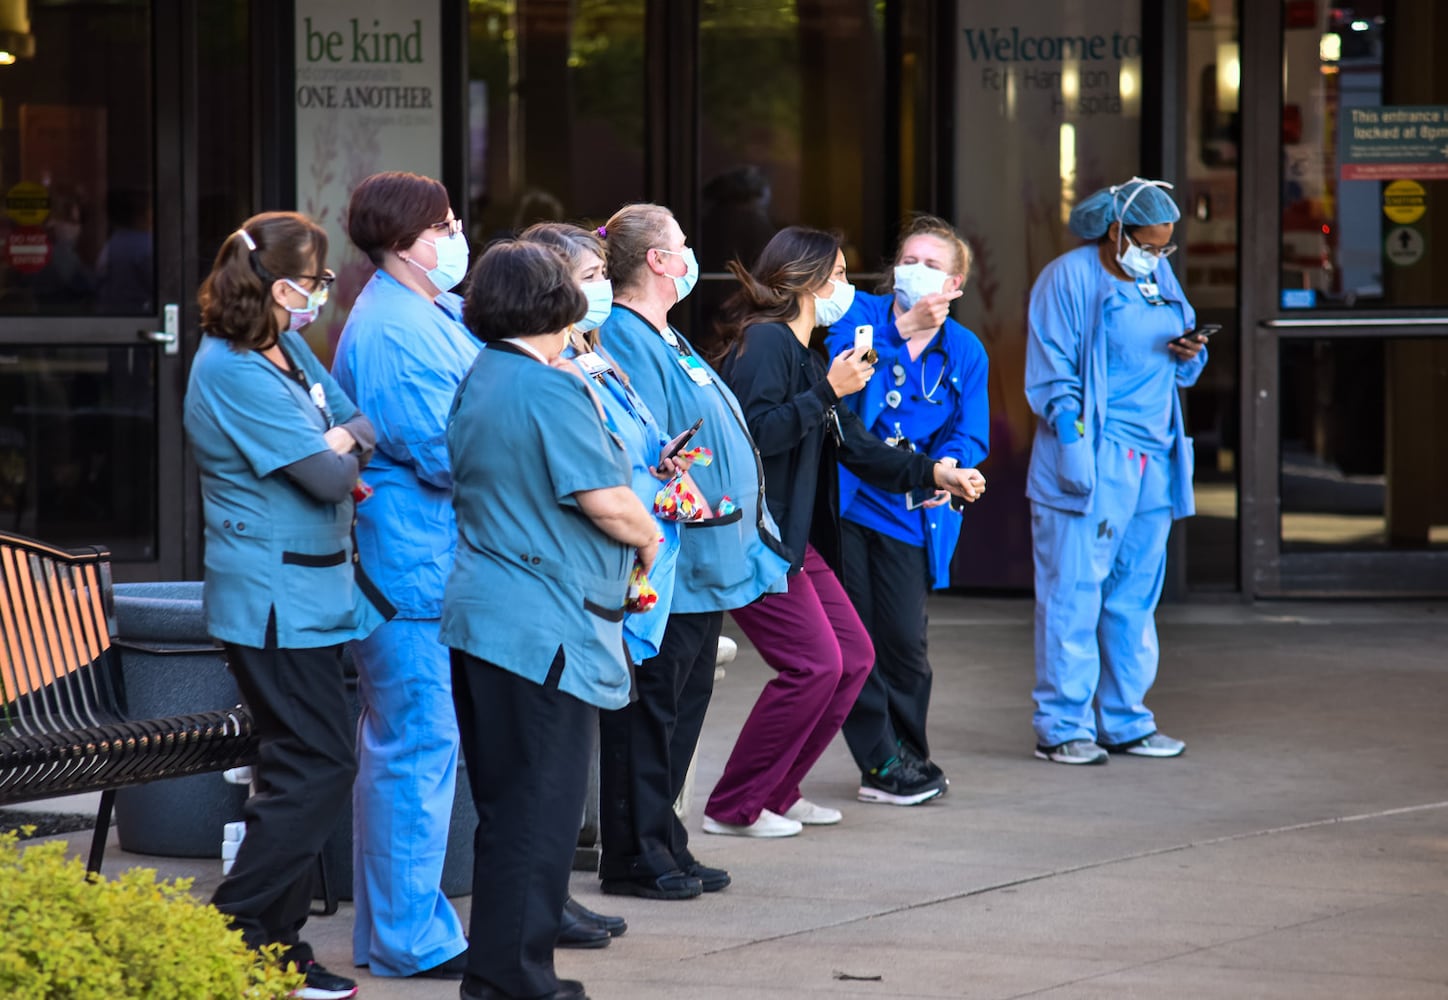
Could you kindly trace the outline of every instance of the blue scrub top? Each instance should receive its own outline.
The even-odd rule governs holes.
[[[1117,281],[1104,303],[1104,334],[1106,339],[1108,396],[1102,433],[1105,437],[1157,456],[1164,456],[1172,450],[1172,399],[1176,392],[1176,358],[1167,350],[1167,343],[1184,332],[1182,312],[1168,305],[1152,305],[1134,282]]]
[[[1124,288],[1137,295],[1136,283],[1119,281],[1102,265],[1096,244],[1085,244],[1058,257],[1046,266],[1032,287],[1029,301],[1025,388],[1028,403],[1038,418],[1027,480],[1027,496],[1034,502],[1066,512],[1083,513],[1091,510],[1095,488],[1097,447],[1105,435],[1111,389],[1107,303]],[[1194,513],[1192,486],[1194,455],[1192,440],[1186,435],[1178,392],[1170,394],[1170,456],[1172,512],[1175,519]],[[1174,337],[1196,325],[1196,316],[1169,264],[1160,262],[1152,276],[1166,305],[1153,307],[1157,317],[1172,317],[1176,322]],[[1205,347],[1190,361],[1171,360],[1174,384],[1177,389],[1195,384],[1208,358]],[[1064,445],[1055,433],[1055,422],[1067,415],[1080,420],[1085,429],[1082,440]]]
[[[461,298],[445,292],[433,304],[379,269],[356,299],[338,344],[332,372],[342,388],[371,419],[377,434],[376,452],[363,477],[375,492],[358,510],[357,544],[372,577],[404,619],[432,619],[441,615],[442,595],[456,546],[456,527],[452,507],[452,474],[446,446],[446,422],[456,390],[481,348],[461,322]]]
[[[630,461],[619,438],[606,429],[600,404],[582,379],[549,366],[506,343],[485,347],[458,390],[449,420],[447,439],[460,544],[444,595],[440,641],[541,685],[547,682],[557,652],[565,654],[558,689],[602,709],[617,709],[628,703],[629,677],[622,632],[623,606],[636,550],[612,540],[579,511],[574,493],[632,484]]]
[[[679,432],[703,417],[703,425],[690,445],[710,447],[714,457],[711,466],[695,466],[690,474],[713,508],[727,495],[736,505],[734,513],[681,525],[681,544],[677,579],[671,613],[707,613],[731,610],[751,603],[765,593],[784,593],[790,564],[777,528],[764,503],[763,467],[735,395],[681,334],[670,327],[661,332],[633,310],[617,304],[599,330],[599,340],[629,375],[634,390],[667,427]]]
[[[916,359],[911,359],[904,339],[897,332],[893,296],[858,293],[846,315],[830,328],[825,346],[832,357],[854,346],[854,329],[860,324],[874,327],[874,345],[879,355],[871,381],[859,392],[845,398],[844,404],[857,413],[876,436],[886,440],[900,432],[933,459],[954,458],[962,468],[977,467],[989,453],[988,354],[974,333],[949,318]],[[888,493],[861,482],[842,466],[840,474],[842,517],[898,540],[927,549],[933,587],[949,586],[949,570],[962,526],[962,516],[948,506],[906,511],[904,495]],[[899,385],[893,369],[897,363],[905,373]]]
[[[621,378],[620,368],[601,346],[592,353],[608,369],[592,373],[589,358],[580,363],[571,347],[564,351],[589,379],[603,408],[607,425],[623,442],[631,464],[631,482],[635,493],[650,512],[662,483],[649,470],[660,461],[662,449],[671,438],[658,424],[642,400]],[[650,583],[658,595],[657,604],[647,612],[625,614],[624,636],[632,658],[637,664],[658,654],[674,593],[680,531],[678,522],[654,516],[662,540],[655,562],[648,575]]]
[[[328,428],[352,419],[359,412],[297,334],[288,332],[279,339],[290,358],[325,395],[326,409],[319,408],[296,379],[253,350],[235,350],[223,339],[204,335],[190,370],[183,417],[199,469],[205,525],[205,604],[210,634],[217,640],[255,648],[266,647],[268,617],[275,613],[275,644],[281,648],[316,648],[367,636],[392,612],[383,599],[363,594],[372,585],[361,572],[351,539],[354,505],[350,498],[339,504],[325,503],[304,492],[281,469],[329,448],[323,436]]]

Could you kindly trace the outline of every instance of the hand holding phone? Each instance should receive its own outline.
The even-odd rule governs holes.
[[[875,364],[879,357],[873,346],[873,327],[869,325],[860,325],[855,328],[854,337],[854,357],[858,360],[871,365]]]
[[[1208,339],[1222,328],[1221,324],[1204,324],[1181,336],[1173,339],[1169,342],[1181,347],[1185,347],[1198,336]]]
[[[702,427],[703,419],[702,416],[690,427],[678,435],[665,445],[661,455],[661,460],[666,461],[674,458],[688,443]]]

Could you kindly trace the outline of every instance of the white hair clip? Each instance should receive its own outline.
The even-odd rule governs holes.
[[[242,239],[249,251],[254,252],[258,249],[254,240],[244,227],[239,229],[233,234],[238,236]]]

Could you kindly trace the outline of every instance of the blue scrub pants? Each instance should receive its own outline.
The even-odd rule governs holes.
[[[1052,746],[1081,738],[1121,744],[1148,735],[1156,730],[1153,714],[1142,703],[1156,676],[1159,650],[1154,615],[1164,581],[1167,542],[1172,520],[1170,505],[1170,462],[1167,456],[1151,456],[1106,438],[1098,448],[1096,485],[1089,514],[1070,513],[1035,503],[1031,504],[1035,569],[1035,731],[1039,745]]]
[[[451,689],[449,650],[438,641],[439,621],[394,619],[352,646],[363,705],[357,733],[358,776],[353,788],[354,830],[354,964],[369,964],[374,976],[404,977],[443,963],[468,949],[461,921],[440,887],[455,789],[459,739]]]

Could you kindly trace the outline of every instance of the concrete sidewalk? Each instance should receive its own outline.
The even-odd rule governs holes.
[[[574,892],[586,905],[627,916],[629,933],[599,952],[558,952],[559,973],[584,980],[594,1000],[826,997],[1272,998],[1448,998],[1448,604],[1289,604],[1191,603],[1162,610],[1162,673],[1151,700],[1163,730],[1188,742],[1188,755],[1176,760],[1113,759],[1107,768],[1073,768],[1034,760],[1030,726],[1032,665],[1030,602],[943,597],[932,605],[931,646],[936,672],[932,751],[953,781],[948,798],[907,810],[855,802],[857,775],[841,742],[831,748],[803,787],[807,797],[845,810],[845,822],[782,841],[751,841],[698,834],[701,807],[768,672],[747,643],[719,686],[704,735],[692,827],[699,857],[733,872],[733,887],[691,902],[656,902],[600,896],[592,877],[575,875]],[[341,973],[350,970],[350,911],[308,927],[321,962]],[[197,877],[198,892],[209,892],[219,878],[219,862],[141,858],[113,848],[105,865],[110,875],[136,863]],[[374,980],[360,970],[366,1000],[455,998],[455,983]]]

